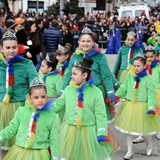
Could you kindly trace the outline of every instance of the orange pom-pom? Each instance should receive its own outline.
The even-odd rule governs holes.
[[[17,18],[16,17],[15,22],[17,25],[24,23],[23,22],[22,18]]]

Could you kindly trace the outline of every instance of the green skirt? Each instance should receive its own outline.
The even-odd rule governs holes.
[[[77,126],[71,125],[70,125],[64,122],[61,129],[61,157],[65,158],[68,160],[103,160],[111,157],[113,152],[113,151],[109,143],[103,142],[104,143],[99,143],[97,140],[96,129],[96,125],[90,126],[83,126],[80,128],[75,127]]]
[[[11,148],[6,155],[3,160],[50,160],[50,155],[47,149],[31,149],[25,148],[15,145],[11,147]]]
[[[0,102],[0,130],[1,130],[8,126],[10,121],[12,120],[16,111],[21,105],[19,102],[11,102],[7,104],[2,102]],[[15,137],[13,137],[13,138],[4,142],[2,142],[1,147],[1,149],[6,150],[8,150],[11,146],[15,144]]]
[[[123,133],[129,134],[132,135],[141,135],[139,136],[148,135],[153,135],[160,131],[160,119],[158,115],[147,115],[146,112],[148,109],[148,104],[143,102],[133,102],[126,100],[122,105],[118,113],[114,123],[116,128]]]

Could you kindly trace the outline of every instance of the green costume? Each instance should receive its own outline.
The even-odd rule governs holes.
[[[12,85],[12,92],[11,96],[9,100],[9,103],[3,102],[3,100],[5,96],[9,89],[8,81],[10,80],[8,72],[8,68],[7,61],[3,53],[0,53],[0,130],[4,129],[5,127],[9,125],[10,120],[13,119],[14,114],[18,108],[18,107],[23,106],[24,106],[26,98],[27,95],[29,90],[28,90],[30,82],[36,77],[38,77],[36,70],[32,62],[33,61],[31,61],[27,59],[18,57],[18,58],[22,60],[17,61],[17,60],[12,63],[12,70],[11,68],[9,72],[11,72],[13,69],[13,74],[14,78],[12,80],[14,79],[13,84],[9,84]],[[3,142],[1,146],[3,146],[1,148],[6,150],[14,144],[14,139],[12,139],[9,141]],[[17,55],[15,56],[16,58],[17,56]]]
[[[123,84],[121,86],[116,93],[117,96],[126,98],[122,105],[117,115],[114,123],[116,128],[120,131],[127,134],[136,135],[141,135],[139,136],[146,135],[151,135],[156,134],[159,130],[160,132],[160,120],[157,114],[155,115],[149,115],[145,113],[149,110],[155,110],[156,104],[156,92],[154,84],[154,82],[151,75],[147,74],[142,74],[137,76],[134,72],[132,74],[131,70],[127,75],[125,80]]]
[[[108,98],[114,97],[114,86],[115,88],[117,87],[118,89],[119,84],[111,72],[108,66],[108,63],[105,54],[103,54],[93,49],[88,53],[84,54],[82,49],[78,48],[77,48],[75,53],[73,54],[69,65],[67,74],[66,74],[62,88],[62,90],[64,90],[71,80],[72,68],[73,67],[75,62],[79,62],[83,61],[83,57],[86,56],[92,59],[94,63],[93,64],[91,67],[91,74],[93,77],[95,81],[95,85],[102,91],[105,101],[106,96],[110,97]],[[109,110],[107,104],[106,106],[106,110],[108,118],[108,121],[111,121],[112,117],[110,115]],[[102,85],[103,84],[105,85]]]
[[[58,115],[48,109],[49,110],[43,110],[38,118],[36,122],[35,133],[35,137],[31,138],[31,133],[33,129],[33,118],[36,113],[36,112],[35,108],[31,105],[27,106],[18,108],[13,119],[11,121],[8,127],[0,131],[0,139],[1,141],[5,141],[11,138],[16,135],[16,142],[14,147],[13,145],[13,149],[11,148],[5,159],[7,160],[12,158],[12,159],[16,160],[21,159],[25,160],[24,159],[45,160],[50,160],[50,156],[48,151],[48,147],[50,147],[51,152],[51,156],[54,158],[52,159],[60,157],[60,135],[59,133],[60,127]],[[35,156],[34,152],[39,152],[39,156]],[[30,140],[32,141],[28,147]],[[21,150],[17,151],[18,147]],[[33,156],[34,154],[34,157],[30,157]],[[18,153],[15,152],[20,152]]]
[[[141,49],[134,44],[132,47],[129,47],[126,43],[125,46],[121,47],[118,52],[115,64],[113,71],[113,73],[117,78],[120,83],[124,83],[123,82],[127,74],[129,69],[130,69],[130,65],[133,65],[133,60],[135,56],[139,53],[143,54],[143,53],[142,49]]]

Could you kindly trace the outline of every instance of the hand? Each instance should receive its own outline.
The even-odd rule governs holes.
[[[109,142],[110,141],[108,137],[109,136],[99,135],[101,136],[97,136],[97,139],[99,143],[102,142]]]
[[[39,55],[42,59],[43,56],[43,53],[41,52],[40,51]]]
[[[30,52],[27,52],[26,54],[28,58],[32,58],[32,56]]]
[[[29,49],[29,46],[24,46],[25,49]]]
[[[156,115],[156,111],[152,110],[148,110],[147,109],[146,114],[151,115]]]

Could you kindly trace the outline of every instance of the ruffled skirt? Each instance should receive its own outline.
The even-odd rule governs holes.
[[[120,131],[127,134],[136,135],[151,135],[155,134],[160,131],[160,119],[158,115],[147,115],[146,112],[148,110],[148,106],[147,103],[137,102],[133,102],[126,100],[122,105],[118,113],[114,123],[116,128]]]
[[[7,104],[2,102],[0,102],[0,130],[1,130],[8,126],[10,121],[12,120],[16,111],[21,105],[19,102],[11,102]],[[15,137],[13,137],[13,138],[4,142],[2,142],[1,147],[2,145],[1,149],[8,150],[11,146],[15,144]]]
[[[15,145],[12,147],[11,148],[6,155],[3,160],[50,160],[50,155],[47,149],[31,149],[20,147],[16,145]]]
[[[80,128],[75,127],[77,126],[71,125],[70,125],[64,122],[62,126],[61,133],[61,150],[62,154],[61,157],[63,157],[67,159],[68,160],[105,160],[103,159],[111,158],[113,153],[113,148],[112,150],[110,143],[102,142],[104,143],[99,143],[97,140],[96,129],[96,125],[90,126],[83,126]],[[110,136],[111,139],[114,136]],[[114,148],[116,151],[116,149],[118,146]]]
[[[156,111],[158,114],[160,118],[160,89],[156,89]]]

